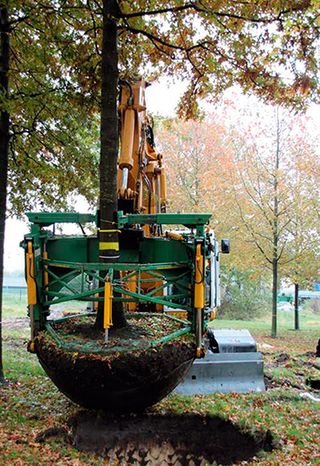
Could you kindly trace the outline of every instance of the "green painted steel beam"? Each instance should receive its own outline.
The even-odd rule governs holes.
[[[184,225],[190,227],[194,227],[207,224],[212,216],[210,213],[176,213],[144,214],[132,214],[124,215],[121,210],[118,214],[118,223],[119,227],[136,224],[157,224],[180,225]],[[31,223],[49,225],[55,223],[88,223],[97,221],[97,214],[83,214],[75,212],[27,212],[26,215]]]
[[[187,311],[191,311],[191,307],[185,304],[177,303],[176,303],[160,297],[154,297],[147,295],[130,291],[122,288],[118,286],[113,286],[113,291],[118,292],[127,296],[130,296],[134,298],[139,302],[148,302],[152,303],[159,304],[170,307],[174,309],[182,309]],[[186,294],[181,296],[178,297],[180,298],[187,298]]]
[[[108,270],[110,269],[122,271],[138,271],[142,271],[146,272],[149,270],[161,270],[174,269],[185,268],[189,266],[189,262],[176,262],[154,263],[147,263],[143,264],[133,263],[98,263],[92,262],[88,263],[84,263],[61,261],[49,260],[42,259],[42,263],[49,266],[54,267],[58,267],[62,268],[79,270],[79,272],[89,270],[89,271],[98,270]]]
[[[29,221],[36,224],[41,224],[47,226],[56,223],[89,223],[96,222],[97,218],[97,214],[84,214],[73,212],[67,212],[69,213],[61,212],[27,212],[26,215]]]
[[[174,213],[166,214],[168,213],[152,214],[132,214],[124,215],[121,210],[118,214],[118,224],[119,228],[120,228],[126,225],[141,224],[156,224],[179,225],[183,225],[187,227],[195,227],[204,225],[208,224],[209,221],[212,215],[209,213],[198,214],[196,213]]]

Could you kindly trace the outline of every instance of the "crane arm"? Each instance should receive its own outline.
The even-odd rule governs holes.
[[[121,207],[128,213],[147,213],[154,214],[166,211],[166,185],[165,172],[162,162],[162,155],[156,152],[151,121],[147,113],[145,95],[147,84],[143,78],[133,83],[121,81],[121,87],[119,108],[120,122],[120,151],[118,163],[118,196]]]

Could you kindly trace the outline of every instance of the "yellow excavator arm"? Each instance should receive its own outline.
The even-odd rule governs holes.
[[[162,155],[156,152],[151,121],[146,111],[145,91],[148,84],[143,78],[133,83],[125,81],[121,82],[119,110],[120,120],[120,151],[118,165],[118,187],[119,209],[127,213],[145,213],[154,214],[166,211],[166,185],[165,172],[162,162]]]

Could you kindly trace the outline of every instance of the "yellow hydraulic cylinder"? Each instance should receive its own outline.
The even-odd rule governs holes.
[[[217,313],[216,309],[211,309],[210,314],[210,316],[209,320],[211,321],[216,319],[216,315]]]
[[[138,276],[134,275],[128,280],[128,287],[129,291],[134,292],[138,291],[137,290],[137,277]],[[137,303],[135,302],[129,302],[128,305],[128,311],[133,312],[137,310]]]
[[[204,259],[203,255],[201,251],[201,245],[200,243],[196,245],[195,268],[195,274],[194,297],[194,305],[196,313],[196,355],[199,359],[199,357],[203,356],[202,338],[203,330],[203,320],[204,296],[204,282],[205,278],[204,269]]]
[[[160,174],[160,189],[161,207],[161,211],[165,211],[166,207],[167,200],[167,196],[166,179],[165,169],[162,166]]]
[[[104,290],[104,313],[103,326],[105,330],[105,340],[107,343],[108,339],[108,331],[112,323],[112,285],[110,281],[106,281],[105,283]]]
[[[199,358],[203,356],[202,337],[203,332],[202,319],[202,309],[198,308],[196,310],[196,347],[197,345],[196,352],[196,357]]]
[[[166,234],[167,237],[175,240],[182,241],[184,240],[184,237],[180,234],[176,232],[171,231],[167,231]]]
[[[28,241],[27,245],[26,262],[27,289],[28,303],[28,305],[34,305],[38,302],[37,301],[36,285],[35,278],[34,255],[32,245],[32,241]]]
[[[133,97],[133,108],[139,112],[143,112],[146,110],[145,91],[147,84],[144,79],[139,79],[136,83],[132,85]]]
[[[201,244],[196,244],[195,271],[195,276],[194,299],[194,307],[200,309],[204,308],[204,278],[205,280],[204,273],[204,260],[203,255],[201,252]]]
[[[124,125],[121,137],[121,143],[122,141],[119,163],[119,169],[128,168],[130,171],[132,168],[134,163],[133,156],[134,141],[135,129],[135,110],[129,108],[125,111],[124,120]]]

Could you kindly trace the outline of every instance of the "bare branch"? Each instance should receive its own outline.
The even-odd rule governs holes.
[[[191,2],[181,6],[173,7],[161,8],[154,10],[145,11],[141,11],[133,13],[127,13],[121,12],[119,17],[122,18],[127,18],[125,19],[140,17],[145,16],[149,16],[168,13],[174,13],[187,10],[188,9],[195,9],[195,4]]]
[[[153,10],[138,11],[133,13],[126,13],[122,11],[119,14],[119,18],[127,19],[146,16],[155,16],[161,14],[182,12],[190,9],[200,13],[216,17],[217,18],[224,18],[240,20],[246,22],[267,24],[272,22],[279,21],[281,22],[284,15],[293,11],[299,11],[303,9],[303,7],[293,7],[287,10],[280,11],[277,15],[264,18],[259,17],[258,15],[254,16],[245,16],[225,11],[215,11],[210,9],[206,6],[200,1],[198,2],[189,2],[183,5],[170,7],[160,8]]]

